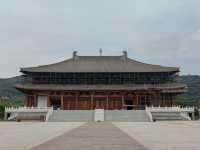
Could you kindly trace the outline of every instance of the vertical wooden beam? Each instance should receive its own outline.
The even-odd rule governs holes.
[[[37,101],[37,96],[38,95],[34,94],[34,99],[32,105],[34,107],[38,107],[36,106],[37,104],[36,105]]]
[[[162,95],[160,91],[159,93],[159,98],[160,104],[159,104],[161,107],[162,103]]]
[[[156,96],[156,106],[159,106],[159,93],[157,91]]]
[[[124,95],[122,95],[122,108],[120,109],[124,109]]]
[[[50,95],[48,95],[47,98],[47,107],[50,107]]]
[[[76,93],[75,98],[75,104],[76,102],[75,106],[76,104],[76,109],[81,109],[79,108],[78,97],[78,93]]]
[[[64,95],[61,95],[61,110],[64,110]]]
[[[138,104],[139,96],[140,95],[136,94],[136,105],[138,108]]]
[[[165,94],[163,94],[163,101],[162,106],[165,106]]]
[[[136,94],[136,106],[138,107],[139,96],[140,95]]]
[[[153,97],[153,102],[154,106],[157,106],[157,94],[158,93],[154,92]]]
[[[28,106],[28,95],[26,93],[26,96],[24,104],[27,108]]]
[[[160,93],[157,93],[157,101],[159,107],[161,104]]]
[[[92,92],[91,97],[91,108],[89,109],[93,110],[94,108],[93,104],[94,104],[93,100],[94,102],[94,94]]]
[[[170,97],[171,99],[171,104],[170,104],[172,108],[173,102],[173,97],[172,93]]]
[[[108,111],[109,107],[109,97],[107,93],[106,100],[106,108]]]
[[[172,106],[173,105],[175,105],[175,100],[176,94],[173,94]]]

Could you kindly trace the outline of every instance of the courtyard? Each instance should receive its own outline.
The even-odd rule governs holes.
[[[78,127],[84,123],[71,123],[73,122],[67,123],[63,123],[35,122],[19,122],[21,123],[13,122],[0,122],[0,150],[27,150],[33,147],[49,140],[61,135],[66,132],[73,129]]]
[[[3,150],[43,150],[47,149],[49,150],[54,149],[61,150],[66,149],[71,150],[75,149],[86,150],[113,150],[118,150],[122,149],[127,150],[186,150],[190,149],[195,150],[200,150],[200,122],[198,121],[195,122],[191,121],[165,121],[163,122],[117,122],[113,123],[105,122],[98,123],[92,122],[88,123],[78,122],[53,122],[55,123],[47,122],[44,123],[40,122],[0,122],[0,149]]]

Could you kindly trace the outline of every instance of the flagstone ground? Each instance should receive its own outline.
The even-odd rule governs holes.
[[[141,143],[150,150],[200,150],[200,121],[166,121],[162,122],[148,123],[141,122],[135,123],[137,122],[131,123],[113,123],[118,127],[123,131],[128,134],[139,142]]]
[[[19,123],[15,122],[0,122],[0,150],[28,150],[32,148],[32,150],[46,150],[44,149],[52,150],[61,150],[65,149],[70,150],[108,150],[116,150],[120,149],[127,150],[146,150],[144,149],[153,150],[200,150],[200,121],[167,121],[165,122],[152,122],[154,123],[146,122],[126,122],[110,123],[106,122],[96,123],[92,122],[88,123],[77,123],[68,122],[58,123],[60,122],[55,123],[45,122],[47,123],[37,122],[23,122]]]
[[[114,124],[106,122],[96,123],[92,122],[84,125],[80,127],[62,135],[56,138],[42,144],[32,149],[33,150],[56,150],[54,149],[61,150],[146,150],[146,149],[142,144],[137,142],[134,138],[132,138],[113,125]]]
[[[53,138],[69,131],[84,124],[85,123],[77,123],[79,122],[74,123],[70,122],[71,123],[63,123],[35,122],[19,122],[21,123],[13,122],[0,122],[0,150],[27,150],[34,146],[38,145]]]

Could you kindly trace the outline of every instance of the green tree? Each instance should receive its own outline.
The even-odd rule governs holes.
[[[1,105],[0,106],[0,120],[4,118],[5,106]]]

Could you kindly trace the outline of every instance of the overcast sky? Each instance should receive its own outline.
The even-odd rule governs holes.
[[[176,66],[181,68],[182,74],[200,74],[200,0],[0,0],[0,78],[11,77],[19,74],[20,67],[34,66],[62,61],[72,56],[71,52],[75,50],[79,51],[79,55],[99,55],[99,48],[103,48],[103,55],[121,55],[121,51],[127,50],[129,57],[144,62],[169,66]]]

